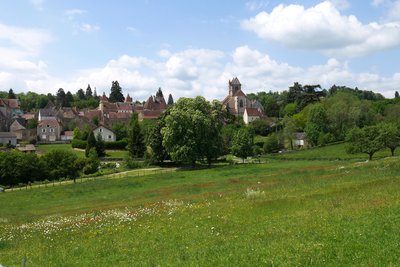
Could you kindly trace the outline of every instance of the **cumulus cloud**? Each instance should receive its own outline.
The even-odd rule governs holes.
[[[337,7],[331,2],[326,1],[307,9],[300,5],[290,5],[286,6],[282,4],[274,8],[271,13],[261,12],[254,17],[247,20],[242,21],[241,25],[244,29],[255,32],[259,37],[268,41],[274,41],[282,44],[287,47],[321,51],[329,56],[342,57],[353,57],[366,55],[378,51],[400,46],[400,22],[385,23],[381,24],[374,22],[367,24],[362,24],[354,15],[346,16],[341,14]]]
[[[69,20],[73,20],[76,16],[82,15],[87,12],[86,11],[81,9],[69,9],[64,11],[64,15],[68,17]]]
[[[100,26],[96,25],[92,25],[87,23],[82,23],[84,24],[80,24],[78,27],[80,31],[88,33],[92,32],[96,32],[100,30]]]
[[[248,10],[253,11],[257,10],[264,9],[268,6],[269,2],[267,1],[261,1],[252,0],[254,1],[249,1],[245,3],[245,5]]]

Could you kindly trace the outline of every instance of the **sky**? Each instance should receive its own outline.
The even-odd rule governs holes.
[[[174,98],[202,96],[209,100],[216,99],[222,100],[228,94],[228,80],[238,76],[245,93],[264,91],[284,91],[295,82],[303,84],[318,84],[327,89],[336,84],[379,92],[391,99],[396,90],[400,91],[400,0],[374,0],[288,1],[246,0],[242,1],[226,0],[212,1],[166,0],[125,0],[105,1],[83,0],[15,0],[0,2],[0,90],[7,91],[11,88],[16,92],[56,93],[59,88],[75,93],[80,88],[86,89],[88,83],[100,94],[109,94],[112,81],[118,80],[125,95],[129,93],[136,100],[145,100],[161,86],[165,95],[172,94]]]

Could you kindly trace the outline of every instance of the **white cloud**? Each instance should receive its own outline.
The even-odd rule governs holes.
[[[361,56],[378,51],[400,46],[400,22],[396,22],[380,24],[375,22],[367,24],[363,24],[353,15],[347,16],[341,15],[338,9],[329,1],[325,1],[313,7],[306,9],[300,5],[292,5],[286,6],[281,4],[273,9],[271,13],[261,12],[254,17],[247,20],[242,21],[241,25],[244,29],[255,32],[259,37],[268,41],[274,41],[282,44],[287,47],[321,51],[329,56],[342,57],[352,57]]]
[[[73,20],[76,16],[84,15],[82,14],[86,13],[86,11],[81,9],[69,9],[64,11],[64,15],[68,17],[69,20]]]
[[[229,79],[237,76],[243,84],[243,88],[246,93],[257,92],[263,90],[283,91],[295,82],[303,84],[319,84],[324,88],[329,88],[334,84],[378,91],[389,97],[393,96],[400,83],[400,73],[395,73],[389,77],[383,77],[373,72],[363,72],[359,73],[352,71],[347,62],[331,58],[324,63],[307,67],[292,66],[284,62],[279,62],[266,54],[246,46],[237,47],[230,56],[218,50],[196,49],[189,49],[175,53],[168,51],[164,51],[164,57],[160,57],[154,60],[148,58],[125,55],[107,62],[104,66],[99,68],[82,70],[69,77],[58,78],[47,75],[47,66],[41,62],[31,65],[27,64],[24,68],[32,70],[33,75],[18,76],[18,71],[1,71],[2,67],[0,65],[0,84],[8,84],[15,89],[14,83],[27,89],[45,93],[49,91],[54,93],[60,87],[73,92],[90,84],[95,87],[100,95],[103,91],[109,93],[111,81],[118,80],[125,94],[129,93],[134,99],[145,100],[161,86],[165,94],[173,93],[174,98],[200,95],[210,100],[215,99],[223,100],[227,93],[227,83]],[[20,66],[16,65],[15,70]]]
[[[386,1],[384,0],[373,0],[372,3],[373,6],[378,6],[384,3]]]
[[[258,0],[260,1],[252,0],[254,1],[249,1],[245,3],[246,8],[251,11],[255,11],[257,10],[264,9],[268,6],[269,2],[264,0]]]
[[[331,2],[337,9],[342,10],[348,9],[350,7],[350,3],[346,0],[330,0]]]
[[[86,23],[84,23],[79,25],[79,30],[85,32],[89,33],[92,32],[96,32],[100,30],[100,27],[97,25],[93,25]]]
[[[137,32],[138,30],[134,27],[130,26],[126,28],[128,29],[127,30],[131,32]]]

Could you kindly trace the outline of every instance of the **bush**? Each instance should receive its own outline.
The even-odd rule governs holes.
[[[271,134],[266,140],[263,148],[265,153],[275,153],[279,151],[280,147],[277,135],[275,134]]]
[[[104,148],[107,149],[125,149],[128,143],[126,139],[123,139],[118,141],[112,142],[104,142]]]
[[[124,164],[126,168],[131,169],[135,169],[140,168],[145,166],[145,162],[141,161],[137,161],[128,156],[124,159]]]
[[[335,142],[335,138],[333,134],[331,133],[321,133],[318,138],[318,144],[319,146],[323,146],[327,144]]]
[[[71,142],[72,149],[73,148],[86,149],[87,143],[87,141],[77,139],[73,139]]]

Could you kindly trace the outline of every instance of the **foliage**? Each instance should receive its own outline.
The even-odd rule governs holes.
[[[253,142],[253,138],[249,131],[246,129],[240,129],[234,136],[233,140],[232,141],[232,145],[231,150],[232,154],[243,159],[243,160],[253,154],[253,148],[252,150]]]
[[[96,137],[95,150],[97,154],[98,157],[104,157],[106,155],[105,152],[105,142],[104,142],[100,132],[99,132]],[[89,152],[89,157],[90,155],[90,150]]]
[[[88,136],[87,143],[85,151],[85,156],[87,157],[89,156],[89,152],[91,149],[96,147],[96,139],[94,135],[93,131],[90,131]]]
[[[400,145],[400,131],[398,127],[393,123],[382,123],[377,126],[379,128],[380,132],[380,138],[383,144],[383,146],[389,148],[391,152],[391,155],[394,156],[395,149]]]
[[[251,122],[250,122],[248,126],[250,131],[255,135],[259,135],[266,136],[270,133],[271,133],[271,129],[270,124],[268,121],[262,119],[258,119]]]
[[[39,159],[36,154],[30,153],[23,153],[16,150],[8,151],[0,152],[0,185],[15,185],[21,183],[25,183],[32,182],[38,180],[43,179],[43,167],[42,163]]]
[[[9,89],[8,96],[7,98],[10,99],[16,99],[16,96],[14,92],[13,93],[13,89]]]
[[[76,178],[79,174],[80,170],[76,168],[76,162],[78,158],[76,154],[71,151],[65,150],[57,149],[51,151],[47,153],[41,158],[44,164],[47,175],[50,180],[54,180],[64,178]]]
[[[327,124],[327,116],[326,111],[322,105],[320,104],[315,104],[311,106],[311,107],[308,114],[306,126],[305,131],[308,142],[313,146],[319,145],[318,144],[318,140],[320,135],[326,133],[328,125]]]
[[[138,117],[138,115],[135,111],[132,115],[128,125],[127,131],[128,139],[128,145],[127,147],[129,154],[131,158],[138,158],[143,157],[145,149],[144,140],[144,139],[139,122]]]
[[[88,158],[84,160],[86,161],[84,166],[83,169],[83,173],[86,174],[91,174],[97,172],[100,165],[100,162],[98,157],[98,153],[95,148],[91,148],[90,152],[89,150]]]
[[[361,129],[359,128],[354,128],[350,131],[346,137],[346,139],[349,143],[347,149],[348,153],[355,153],[359,152],[368,154],[370,160],[372,160],[373,155],[384,147],[384,144],[381,138],[380,132],[380,128],[377,126],[367,126]]]
[[[145,150],[147,151],[146,156],[146,158],[155,163],[161,163],[168,158],[168,154],[163,144],[163,136],[161,132],[161,130],[165,125],[164,117],[160,119],[156,121],[156,124],[151,129],[147,139],[147,146],[151,149],[149,150]]]
[[[265,153],[274,153],[278,152],[281,147],[279,143],[278,137],[277,134],[273,133],[274,134],[269,135],[266,140],[264,144],[263,149]]]
[[[71,144],[72,148],[86,149],[87,145],[87,141],[82,140],[74,138],[73,140],[72,138]]]
[[[179,162],[188,163],[195,165],[196,160],[202,160],[206,158],[209,164],[212,159],[218,157],[222,151],[220,130],[221,124],[219,118],[221,107],[212,105],[202,97],[197,97],[193,99],[187,98],[180,98],[169,111],[169,113],[165,118],[165,126],[161,131],[163,138],[163,145],[173,160]]]
[[[122,90],[118,82],[119,81],[112,81],[111,92],[109,97],[109,101],[112,102],[122,102],[124,101],[124,97],[122,93]]]
[[[36,118],[32,118],[34,119],[31,119],[27,121],[27,124],[26,128],[29,129],[36,129],[38,124],[38,120]]]
[[[172,106],[174,103],[174,102],[173,98],[171,94],[169,94],[167,104],[168,106]]]
[[[128,143],[126,138],[123,139],[118,141],[112,142],[104,142],[104,148],[107,149],[113,149],[122,150],[127,148]]]
[[[125,138],[127,138],[127,129],[125,124],[120,122],[116,122],[112,124],[112,129],[116,135],[116,139],[117,141],[121,140]]]

